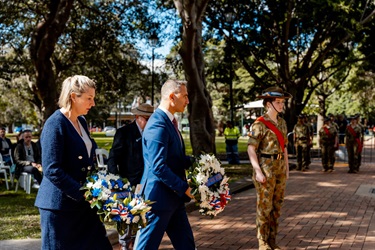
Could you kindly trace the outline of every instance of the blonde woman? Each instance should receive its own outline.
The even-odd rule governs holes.
[[[63,84],[59,100],[60,109],[54,112],[47,120],[43,128],[41,139],[43,172],[44,176],[36,200],[35,204],[39,209],[41,219],[42,239],[42,249],[91,249],[110,250],[112,247],[106,235],[106,231],[95,210],[90,208],[89,203],[84,200],[84,191],[79,190],[85,181],[87,173],[93,166],[93,157],[96,146],[95,142],[91,139],[86,121],[84,117],[95,104],[95,82],[85,76],[76,75],[66,79]]]

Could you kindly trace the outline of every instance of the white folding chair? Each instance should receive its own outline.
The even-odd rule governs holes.
[[[0,172],[0,174],[4,174],[5,182],[7,190],[9,190],[9,186],[8,181],[6,169],[2,169],[1,167]]]
[[[12,174],[10,168],[10,166],[9,165],[5,165],[4,160],[3,162],[3,158],[0,152],[0,173],[3,173],[4,174],[7,190],[9,190],[8,178],[7,174],[8,175],[7,171],[9,172],[10,180],[14,179],[12,178]]]
[[[27,194],[29,194],[31,193],[31,189],[33,177],[33,175],[29,173],[25,172],[21,172],[20,176],[17,181],[15,189],[15,192],[19,191],[18,190],[18,186],[19,186],[25,190]],[[12,188],[14,184],[15,175],[12,173],[9,165],[9,169],[11,182]],[[10,149],[11,162],[13,166],[14,162],[12,157],[12,153]],[[1,158],[0,160],[2,160]]]
[[[97,161],[98,169],[101,170],[107,170],[107,164],[104,163],[104,158],[108,159],[109,155],[109,152],[106,150],[101,148],[97,148],[95,151]]]
[[[14,160],[13,162],[12,151],[10,148],[9,153],[11,161],[11,167],[10,171],[11,177],[10,175],[11,181],[10,179],[11,183],[12,188],[14,184],[15,173],[13,172],[12,171],[12,166],[15,165]],[[14,169],[13,169],[14,171],[16,170]]]
[[[20,186],[25,190],[27,194],[30,194],[31,190],[32,182],[32,174],[25,172],[21,172],[20,176],[16,184],[15,191],[16,193],[18,190],[18,186]]]

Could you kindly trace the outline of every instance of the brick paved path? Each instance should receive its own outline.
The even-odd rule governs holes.
[[[286,197],[280,221],[280,231],[278,237],[279,245],[284,249],[336,249],[353,250],[358,249],[375,250],[375,194],[370,192],[375,188],[375,164],[369,161],[368,154],[358,174],[347,174],[347,163],[337,162],[333,173],[321,173],[322,166],[318,159],[313,162],[308,172],[291,171],[291,175],[287,184]],[[255,228],[255,206],[256,198],[254,188],[235,195],[225,211],[212,220],[202,216],[196,211],[190,213],[189,217],[193,230],[198,250],[213,249],[257,249],[258,245]],[[173,249],[167,237],[165,237],[159,249]]]
[[[375,188],[375,166],[366,163],[358,174],[347,174],[347,166],[337,167],[333,173],[329,174],[320,172],[321,166],[315,163],[307,173],[293,171],[287,185],[287,192],[280,222],[280,230],[278,238],[280,245],[283,249],[375,249],[375,194],[355,194],[361,184],[368,184]],[[251,189],[233,196],[233,199],[224,212],[212,220],[199,215],[197,211],[190,213],[189,217],[194,233],[198,250],[211,249],[257,249],[257,243],[255,227],[255,190]],[[159,249],[173,249],[167,236]]]
[[[375,189],[375,150],[369,147],[375,148],[375,142],[371,140],[366,142],[364,162],[359,174],[347,174],[348,167],[345,162],[336,162],[334,173],[323,173],[319,159],[314,159],[309,172],[302,172],[292,171],[287,184],[286,197],[280,221],[279,244],[284,250],[299,249],[312,249],[375,250],[375,191],[371,192]],[[257,249],[258,245],[256,237],[255,224],[255,204],[256,200],[254,188],[246,191],[233,195],[232,200],[223,213],[212,219],[199,215],[197,211],[189,213],[189,217],[193,230],[198,250],[219,249]],[[40,239],[29,239],[27,240],[18,240],[0,241],[0,250],[22,249],[35,250],[40,249]],[[173,249],[166,236],[159,249]],[[113,249],[119,250],[118,243]],[[111,235],[117,238],[116,234]]]
[[[347,174],[348,168],[346,162],[338,160],[335,165],[335,171],[331,173],[323,173],[320,158],[313,159],[309,172],[291,171],[290,178],[287,183],[286,195],[281,217],[278,238],[278,242],[281,248],[286,250],[297,249],[314,249],[375,250],[375,190],[375,168],[375,159],[374,140],[368,140],[365,145],[363,163],[358,174]],[[256,238],[255,221],[255,205],[256,201],[255,188],[233,195],[231,202],[223,212],[213,219],[199,215],[198,211],[189,212],[189,218],[194,234],[198,250],[225,249],[231,250],[240,249],[258,249],[258,242]],[[166,235],[159,249],[164,250],[174,249]],[[117,244],[114,249],[119,249]],[[296,160],[290,160],[292,164]]]

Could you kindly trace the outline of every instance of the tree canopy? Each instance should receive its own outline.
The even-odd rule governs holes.
[[[151,89],[149,85],[151,73],[149,69],[139,62],[144,57],[139,51],[134,42],[145,38],[150,31],[146,20],[145,5],[144,1],[71,1],[33,2],[22,0],[16,1],[3,1],[0,8],[1,22],[0,26],[1,34],[0,39],[2,50],[6,57],[1,57],[2,63],[0,73],[0,79],[3,79],[2,84],[8,89],[16,86],[15,79],[26,75],[29,83],[24,85],[23,92],[19,91],[20,96],[31,102],[37,110],[39,123],[46,119],[56,108],[59,86],[63,79],[73,74],[81,74],[86,75],[96,80],[98,84],[97,104],[103,111],[103,107],[110,107],[114,99],[132,99],[133,95],[149,96]],[[108,109],[103,112],[108,113]]]
[[[368,44],[369,37],[373,37],[373,32],[375,5],[373,1],[352,1],[332,0],[326,1],[262,0],[247,2],[249,1],[219,1],[211,2],[211,6],[207,10],[206,21],[208,28],[207,36],[213,37],[224,38],[229,36],[236,58],[248,72],[254,81],[254,87],[248,89],[248,95],[252,96],[268,86],[279,85],[292,94],[294,98],[289,101],[285,115],[290,130],[295,123],[296,117],[305,107],[314,91],[325,81],[315,81],[320,74],[331,75],[364,58],[353,56],[354,51],[359,48],[366,53],[369,58],[375,57]],[[230,27],[227,18],[229,12],[235,17]],[[227,31],[231,26],[232,32]]]
[[[288,102],[285,116],[290,130],[294,124],[297,116],[314,98],[325,96],[324,101],[329,103],[338,99],[337,94],[344,90],[354,91],[369,89],[373,82],[375,21],[375,5],[374,1],[314,0],[299,1],[291,0],[231,0],[210,1],[206,0],[149,0],[143,1],[135,0],[83,1],[63,0],[44,2],[31,2],[26,0],[0,1],[0,42],[2,50],[0,76],[2,91],[16,94],[36,107],[35,117],[42,122],[55,108],[59,85],[65,77],[78,73],[87,75],[98,81],[98,95],[96,116],[108,114],[115,99],[131,99],[136,95],[146,96],[151,94],[151,71],[141,61],[145,59],[144,47],[139,44],[145,44],[150,35],[156,33],[161,44],[167,39],[175,38],[175,46],[167,60],[182,70],[173,76],[188,79],[191,102],[188,108],[194,154],[201,151],[214,152],[214,125],[213,104],[225,107],[214,113],[228,119],[232,108],[254,98],[264,88],[274,85],[281,86],[295,97]],[[157,76],[157,90],[167,76],[162,74]],[[371,113],[371,103],[367,102],[366,112]],[[325,106],[321,111],[323,115],[330,108]],[[369,94],[361,92],[363,98],[370,98]],[[7,106],[4,99],[0,107]]]

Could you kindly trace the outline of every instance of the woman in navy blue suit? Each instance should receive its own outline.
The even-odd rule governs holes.
[[[93,166],[93,157],[96,144],[90,137],[86,121],[82,115],[86,115],[95,104],[94,100],[95,94],[95,82],[87,77],[75,75],[64,80],[59,100],[60,109],[54,112],[47,120],[44,126],[41,138],[43,172],[44,176],[36,200],[35,204],[39,209],[41,219],[42,239],[42,249],[80,249],[96,249],[100,250],[113,249],[107,237],[105,228],[97,215],[95,210],[90,208],[89,204],[84,198],[84,191],[80,190],[85,181],[88,172]]]

